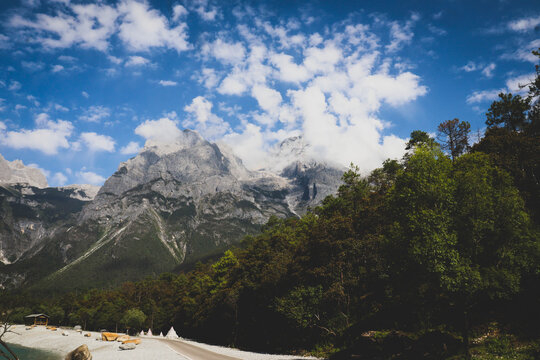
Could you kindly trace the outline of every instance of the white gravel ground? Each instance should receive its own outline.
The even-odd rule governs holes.
[[[237,349],[206,344],[200,343],[194,341],[181,338],[177,341],[182,341],[186,343],[194,345],[213,352],[228,356],[234,357],[245,360],[295,360],[299,359],[314,360],[321,360],[314,357],[307,357],[291,355],[280,355],[270,354],[256,353],[244,351]]]
[[[87,345],[92,355],[94,360],[146,360],[150,359],[169,360],[190,360],[175,352],[163,342],[158,341],[159,337],[151,337],[145,336],[139,337],[143,341],[133,350],[119,350],[119,342],[102,342],[100,333],[90,332],[92,337],[85,337],[80,333],[73,330],[59,329],[55,331],[46,330],[44,326],[39,326],[27,331],[24,325],[16,325],[11,329],[17,333],[9,333],[5,335],[4,340],[9,343],[17,344],[22,346],[56,352],[61,359],[69,352],[83,344]],[[182,341],[216,353],[245,360],[282,360],[313,359],[317,358],[286,355],[276,355],[247,352],[235,349],[199,343],[183,339],[173,341]],[[63,331],[68,331],[68,336],[61,335]]]

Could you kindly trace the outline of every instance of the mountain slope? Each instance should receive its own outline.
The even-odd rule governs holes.
[[[105,183],[94,198],[71,213],[70,221],[56,228],[54,233],[47,234],[47,241],[30,257],[23,257],[21,262],[8,266],[18,276],[23,276],[27,283],[34,283],[39,277],[47,276],[37,285],[47,288],[100,286],[119,283],[170,270],[183,263],[188,263],[228,248],[246,235],[257,233],[270,216],[286,217],[304,213],[308,207],[316,205],[323,197],[337,189],[342,170],[302,158],[281,169],[281,173],[266,171],[251,171],[245,168],[240,160],[224,147],[206,141],[196,132],[186,130],[172,143],[148,142],[137,156],[119,165],[118,169]],[[46,269],[35,264],[48,264]],[[296,141],[289,149],[301,143]]]

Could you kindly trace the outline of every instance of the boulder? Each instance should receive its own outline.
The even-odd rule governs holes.
[[[126,343],[128,344],[123,344],[118,347],[122,350],[132,350],[136,348],[136,345],[133,343]]]
[[[66,331],[63,331],[62,334],[63,336],[67,336],[70,334]]]
[[[65,360],[92,360],[92,356],[87,346],[85,344],[78,347],[74,350],[66,355]]]
[[[75,325],[73,329],[76,330],[82,330],[82,327],[79,325]]]
[[[115,341],[119,336],[119,334],[107,332],[102,332],[101,335],[103,341]]]
[[[141,339],[129,339],[131,340],[126,340],[121,343],[123,344],[127,344],[132,343],[136,345],[137,345],[141,343]]]
[[[91,337],[91,334],[89,333],[85,333],[84,336],[87,337]]]
[[[121,342],[125,341],[130,339],[129,335],[121,335],[116,338],[116,341]]]

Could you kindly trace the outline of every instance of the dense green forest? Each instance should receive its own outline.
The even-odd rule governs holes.
[[[414,131],[407,146],[407,153],[401,160],[388,160],[368,176],[361,176],[353,165],[345,174],[338,192],[302,218],[270,219],[259,236],[246,237],[239,246],[227,251],[217,260],[198,264],[192,269],[124,284],[116,289],[94,289],[81,293],[55,294],[46,298],[24,291],[2,296],[0,304],[13,321],[21,321],[25,314],[45,311],[54,323],[65,325],[82,324],[86,329],[133,330],[151,328],[155,334],[174,326],[180,336],[211,343],[230,345],[255,351],[309,353],[339,359],[433,359],[474,357],[480,359],[536,359],[540,357],[540,167],[540,70],[537,65],[535,80],[527,86],[528,95],[501,94],[486,112],[486,130],[471,148],[470,125],[457,119],[441,122],[436,140],[423,131]]]

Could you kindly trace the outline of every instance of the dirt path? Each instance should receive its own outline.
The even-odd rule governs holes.
[[[241,359],[219,354],[193,345],[185,343],[181,341],[173,340],[168,340],[164,339],[159,341],[166,343],[172,349],[182,355],[192,360],[239,360]]]

